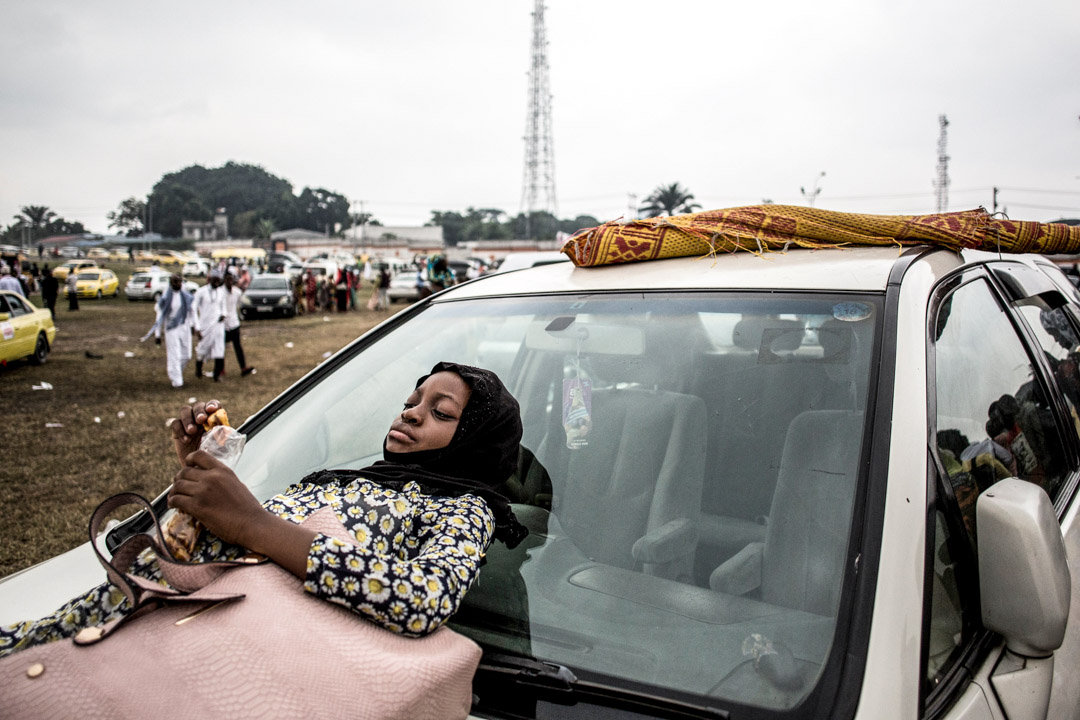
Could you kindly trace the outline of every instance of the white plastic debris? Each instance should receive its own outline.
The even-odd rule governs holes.
[[[294,347],[294,343],[292,342],[288,342],[284,344],[286,348],[292,348]]]
[[[328,358],[333,354],[331,352],[327,351],[322,354],[323,359]]]
[[[187,401],[189,404],[193,404],[197,401],[196,397],[192,396],[193,397],[189,397]]]
[[[330,322],[331,320],[329,316],[324,316],[323,321],[326,322]]]
[[[131,351],[125,351],[124,356],[126,358],[130,358],[135,357],[135,353]]]
[[[100,423],[101,421],[100,417],[96,416],[93,419],[95,423]]]
[[[43,382],[38,385],[32,385],[32,390],[52,390],[53,386],[49,383]]]
[[[118,411],[117,413],[117,417],[120,418],[124,418],[125,416],[125,412],[123,411]]]
[[[45,426],[47,428],[60,428],[64,427],[62,423],[46,423]]]

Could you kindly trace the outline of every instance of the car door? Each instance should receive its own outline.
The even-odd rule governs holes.
[[[5,327],[1,329],[4,343],[10,348],[4,354],[7,359],[16,359],[30,354],[33,350],[37,332],[36,324],[31,317],[31,311],[18,297],[12,294],[0,295],[0,312],[6,312],[10,315]]]
[[[1080,558],[1080,534],[1073,500],[1078,479],[1080,383],[1076,374],[1080,337],[1075,303],[1040,271],[1020,263],[1001,262],[967,270],[944,281],[931,301],[928,319],[930,445],[932,490],[928,520],[923,642],[924,717],[973,718],[1014,718],[1019,710],[1028,712],[1046,700],[1046,691],[1032,682],[1020,707],[1001,690],[997,667],[1004,659],[1003,640],[982,626],[979,585],[976,501],[984,490],[1007,477],[1016,477],[1042,487],[1053,502],[1070,555]],[[1078,589],[1075,567],[1072,574],[1073,620],[1055,657],[1048,718],[1080,718],[1080,676],[1076,672],[1080,633],[1076,616]]]

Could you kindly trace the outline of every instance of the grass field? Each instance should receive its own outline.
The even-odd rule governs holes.
[[[232,347],[227,348],[225,377],[217,384],[211,378],[195,379],[192,361],[185,370],[185,387],[172,389],[166,374],[164,345],[138,341],[151,326],[155,315],[152,302],[129,302],[122,294],[118,299],[81,300],[79,312],[68,311],[66,299],[58,302],[56,324],[59,330],[46,364],[38,367],[21,362],[0,370],[0,403],[6,423],[2,433],[0,472],[0,577],[79,545],[86,540],[89,515],[101,500],[119,491],[134,491],[151,498],[168,487],[177,468],[165,423],[191,398],[222,400],[236,426],[322,361],[324,353],[336,351],[392,313],[363,310],[339,314],[318,313],[292,318],[244,322],[242,336],[248,364],[257,367],[257,373],[241,378]],[[123,264],[107,264],[125,283],[131,271]],[[53,385],[53,390],[32,390],[43,382]],[[40,294],[29,299],[42,308]],[[46,428],[47,423],[60,423],[64,427]],[[88,358],[88,352],[103,358]]]

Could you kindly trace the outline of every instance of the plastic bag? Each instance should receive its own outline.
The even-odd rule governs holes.
[[[176,559],[185,562],[190,561],[200,534],[204,527],[202,523],[186,513],[171,508],[161,517],[162,537],[165,544]],[[230,468],[234,467],[241,455],[246,441],[246,436],[228,425],[216,425],[206,432],[200,443],[200,448]]]

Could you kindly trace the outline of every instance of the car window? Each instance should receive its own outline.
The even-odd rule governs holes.
[[[100,276],[98,273],[88,273],[82,272],[77,274],[77,280],[85,280],[89,281],[98,280]]]
[[[8,303],[8,296],[6,295],[0,294],[0,313],[6,313],[10,314],[10,309]]]
[[[976,563],[977,545],[976,502],[980,493],[998,481],[1013,476],[1041,486],[1054,501],[1072,469],[1044,383],[1017,330],[986,280],[978,277],[943,297],[930,321],[935,371],[931,393],[936,405],[936,455],[941,471],[932,558],[928,574],[931,609],[927,630],[926,678],[931,692],[950,671],[979,624]],[[1048,330],[1042,326],[1040,308],[1020,310],[1039,329],[1036,333],[1054,355],[1066,352],[1053,349],[1055,331],[1075,340],[1071,327]]]
[[[247,289],[252,290],[281,290],[288,289],[288,281],[283,277],[255,277]]]
[[[9,294],[6,298],[8,304],[8,308],[7,312],[13,317],[29,314],[31,311],[20,298]]]
[[[840,618],[841,594],[854,566],[848,543],[859,477],[881,297],[820,294],[643,294],[639,292],[438,302],[413,315],[280,409],[250,438],[236,471],[259,497],[267,497],[319,468],[361,468],[380,458],[385,430],[419,377],[443,360],[489,368],[499,374],[521,404],[524,432],[519,470],[502,489],[531,535],[513,550],[496,543],[453,625],[492,652],[531,656],[621,686],[649,686],[652,692],[696,695],[704,706],[731,700],[759,707],[790,708],[804,700],[845,653],[832,647]]]
[[[1070,417],[1069,431],[1075,435],[1080,435],[1080,417],[1077,412],[1080,407],[1080,337],[1063,307],[1051,308],[1037,298],[1033,298],[1019,308],[1045,356],[1058,387],[1065,399]]]

